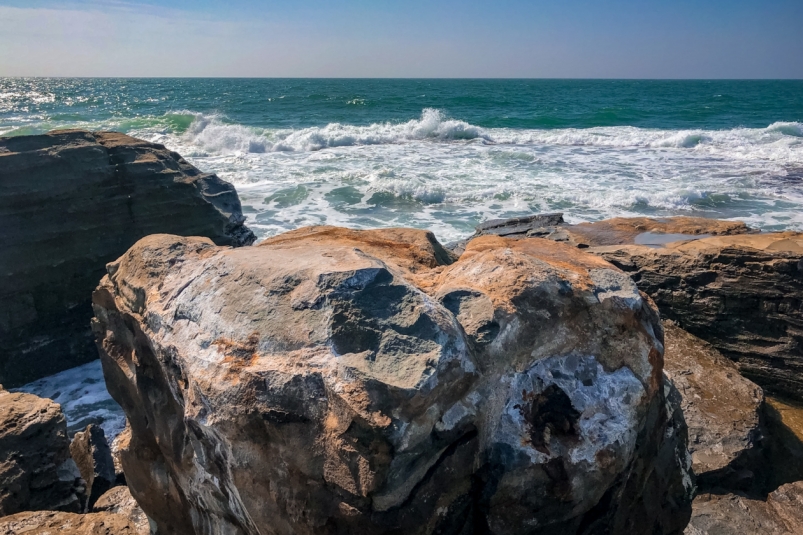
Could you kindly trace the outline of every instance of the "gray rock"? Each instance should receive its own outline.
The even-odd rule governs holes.
[[[160,232],[208,237],[220,245],[240,245],[252,243],[255,237],[246,227],[235,188],[214,175],[200,172],[175,153],[157,145],[112,132],[59,131],[43,135],[0,138],[0,381],[8,387],[17,386],[97,358],[89,326],[92,315],[90,294],[105,271],[105,264],[117,258],[140,237]]]
[[[96,502],[92,510],[93,513],[108,513],[120,515],[128,519],[129,523],[135,527],[138,533],[142,535],[147,535],[151,533],[150,521],[134,499],[127,486],[118,486],[109,490],[100,497]]]

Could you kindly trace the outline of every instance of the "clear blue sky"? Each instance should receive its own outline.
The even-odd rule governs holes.
[[[303,1],[209,0],[87,0],[67,3],[48,0],[0,0],[0,76],[164,76],[353,77],[525,77],[636,78],[803,78],[803,0],[640,0],[529,0],[448,0],[444,1],[320,0]]]

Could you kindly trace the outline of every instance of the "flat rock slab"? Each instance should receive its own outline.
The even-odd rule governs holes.
[[[682,330],[670,321],[664,321],[665,343],[664,369],[682,396],[682,408],[688,428],[690,450],[695,474],[700,475],[723,469],[740,456],[751,450],[761,438],[760,414],[764,403],[764,394],[760,387],[740,375],[735,365],[706,342]]]
[[[109,390],[127,413],[131,437],[120,444],[120,456],[131,493],[162,533],[300,534],[464,533],[476,526],[499,535],[554,533],[680,533],[689,518],[693,483],[679,398],[662,376],[662,327],[656,310],[627,275],[600,258],[555,241],[482,236],[471,241],[458,262],[427,232],[409,229],[361,231],[316,226],[277,236],[255,247],[230,249],[203,239],[154,234],[142,240],[112,264],[94,295],[96,334]]]
[[[10,388],[97,359],[89,326],[92,315],[90,296],[108,262],[114,260],[141,237],[158,232],[205,236],[222,245],[241,245],[253,242],[256,237],[245,227],[239,199],[232,185],[197,169],[165,147],[112,132],[58,131],[43,135],[0,138],[0,382]]]
[[[704,494],[696,497],[693,504],[693,515],[689,525],[685,531],[685,535],[797,535],[803,532],[803,481],[784,485],[768,495],[766,500],[753,499],[737,494]]]
[[[76,514],[72,513],[47,511],[36,511],[32,512],[24,512],[0,518],[0,534],[9,535],[148,535],[149,531],[142,531],[140,527],[133,524],[129,519],[122,515],[107,513]]]

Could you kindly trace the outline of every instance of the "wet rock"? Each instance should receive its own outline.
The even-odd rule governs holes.
[[[53,535],[57,533],[61,535],[145,535],[149,533],[142,531],[123,515],[104,513],[76,514],[64,512],[44,511],[37,511],[33,512],[24,512],[0,518],[0,532],[4,535]]]
[[[89,325],[92,315],[90,296],[108,262],[114,260],[141,237],[158,232],[205,236],[222,245],[250,244],[255,236],[244,226],[239,199],[233,187],[216,176],[200,172],[176,154],[159,145],[111,132],[60,131],[42,135],[0,138],[0,330],[0,381],[8,387],[17,386],[97,358]]]
[[[739,458],[754,449],[762,438],[760,415],[763,408],[764,396],[761,388],[740,375],[734,364],[724,357],[709,344],[679,328],[670,321],[664,321],[665,343],[665,371],[682,396],[682,408],[688,428],[690,449],[695,474],[699,476],[722,470]]]
[[[599,246],[634,244],[657,246],[676,241],[705,238],[711,236],[747,234],[756,232],[742,222],[680,216],[660,219],[643,217],[623,218],[614,218],[591,223],[583,223],[565,226],[565,230],[573,243],[582,243],[592,247]]]
[[[58,404],[46,399],[23,393],[11,393],[0,388],[0,516],[13,514],[20,511],[45,509],[80,512],[84,494],[84,488],[77,468],[70,455],[65,419]]]
[[[427,232],[404,229],[362,231],[317,226],[281,235],[254,248],[218,248],[208,239],[160,235],[145,237],[110,267],[93,297],[96,314],[94,325],[109,390],[126,411],[132,435],[119,451],[131,493],[161,532],[254,534],[515,533],[680,533],[688,521],[693,484],[679,395],[662,376],[662,327],[654,306],[625,274],[599,258],[553,241],[482,236],[471,241],[457,263]]]
[[[143,535],[147,535],[151,532],[149,520],[132,496],[127,486],[118,486],[111,489],[101,496],[94,505],[93,510],[94,513],[111,513],[123,516],[128,519],[129,523],[137,529],[137,532]]]
[[[87,500],[85,510],[91,510],[99,497],[116,484],[116,477],[114,463],[103,429],[99,425],[91,424],[82,432],[76,433],[70,445],[70,452],[86,485]]]
[[[738,494],[701,494],[694,499],[694,515],[684,534],[689,535],[792,535],[803,533],[803,481],[784,485],[768,495],[766,500],[754,499]]]
[[[736,364],[741,373],[769,392],[803,399],[803,234],[791,232],[709,237],[699,240],[670,243],[660,248],[632,245],[598,247],[591,250],[630,274],[641,289],[655,301],[664,317],[674,320],[685,330],[707,341]]]

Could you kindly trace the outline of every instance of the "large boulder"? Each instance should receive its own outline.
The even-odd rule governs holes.
[[[83,503],[84,489],[77,467],[71,458],[65,420],[59,405],[47,399],[24,393],[11,393],[0,388],[0,516],[9,515],[21,511],[46,509],[79,512]]]
[[[11,388],[97,358],[89,325],[92,314],[90,296],[108,262],[117,258],[141,237],[158,232],[205,236],[222,245],[241,245],[253,242],[255,236],[244,226],[240,203],[233,186],[212,175],[200,172],[175,153],[160,146],[113,132],[60,131],[43,135],[0,138],[0,382]]]
[[[693,483],[678,392],[662,379],[663,333],[656,309],[625,274],[599,258],[548,240],[512,240],[490,235],[472,240],[457,263],[428,232],[405,229],[362,231],[319,226],[284,234],[253,248],[218,248],[208,239],[158,235],[145,237],[112,264],[94,295],[95,331],[109,391],[126,411],[132,433],[119,452],[131,492],[161,533],[297,534],[533,533],[679,534],[688,522]]]
[[[707,341],[726,356],[735,362],[741,373],[768,391],[803,399],[803,234],[791,232],[707,237],[697,240],[668,243],[661,247],[634,245],[620,245],[596,247],[590,250],[629,273],[641,289],[655,301],[664,317],[674,320],[685,330]]]

